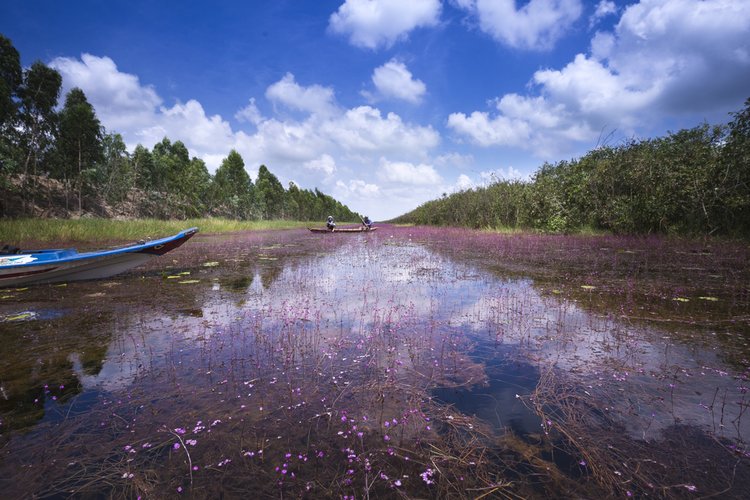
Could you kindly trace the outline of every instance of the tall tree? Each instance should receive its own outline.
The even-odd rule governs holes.
[[[36,166],[42,156],[53,143],[57,117],[55,111],[59,96],[62,82],[62,78],[59,72],[37,61],[28,69],[24,71],[23,81],[18,91],[21,105],[20,117],[22,129],[22,144],[26,155],[23,166],[24,175],[29,173],[29,167],[33,168],[32,172],[36,174]]]
[[[253,184],[245,169],[244,161],[238,151],[232,150],[217,170],[213,182],[213,198],[218,214],[239,218],[250,218],[251,210],[253,194]]]
[[[58,146],[59,156],[62,163],[63,178],[67,181],[74,178],[77,193],[78,205],[78,211],[82,209],[83,192],[85,181],[84,176],[93,177],[97,163],[103,161],[102,128],[93,108],[80,88],[74,88],[67,95],[64,107],[60,114],[60,120]]]
[[[9,39],[0,34],[0,185],[3,185],[4,176],[14,171],[19,160],[12,153],[14,143],[13,136],[15,135],[18,110],[15,99],[22,81],[22,73],[19,54]]]
[[[17,110],[14,98],[22,82],[22,73],[19,54],[9,39],[0,34],[0,129],[15,116]]]
[[[110,203],[118,203],[126,199],[128,193],[135,185],[135,172],[125,144],[121,135],[116,133],[104,135],[102,143],[103,149],[103,160],[99,169],[97,183],[100,187],[102,196]]]
[[[259,167],[258,175],[255,184],[256,202],[260,209],[263,218],[267,219],[284,217],[285,201],[285,191],[283,186],[275,175],[271,173],[264,164]]]

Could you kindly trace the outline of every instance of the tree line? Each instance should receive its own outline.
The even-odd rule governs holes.
[[[705,124],[657,138],[629,141],[618,146],[598,147],[578,159],[543,164],[528,181],[500,180],[487,186],[461,191],[426,203],[398,218],[396,222],[488,228],[530,229],[551,232],[569,232],[590,229],[626,234],[720,235],[745,238],[750,236],[750,98],[742,110],[731,114],[731,123],[715,126]]]
[[[53,179],[61,186],[62,197],[45,202],[64,205],[65,210],[83,212],[97,204],[119,207],[128,214],[140,217],[177,218],[212,216],[254,220],[269,219],[321,220],[332,214],[338,220],[357,221],[358,215],[330,196],[317,190],[302,189],[291,182],[286,190],[276,176],[264,165],[260,166],[255,183],[247,174],[242,156],[233,149],[212,176],[202,159],[191,157],[183,142],[165,138],[150,149],[139,144],[130,154],[120,134],[106,132],[82,89],[76,87],[67,93],[62,108],[58,109],[62,80],[60,73],[39,61],[22,70],[19,54],[9,39],[0,34],[0,192],[4,193],[0,206],[0,215],[34,215],[42,185]],[[7,199],[21,199],[21,207],[10,210]]]

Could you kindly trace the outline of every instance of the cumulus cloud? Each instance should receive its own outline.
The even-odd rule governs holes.
[[[442,179],[432,165],[422,164],[415,165],[408,162],[392,162],[383,158],[378,172],[378,177],[383,180],[405,184],[422,185],[437,185],[441,183]]]
[[[617,7],[614,1],[610,0],[601,0],[597,5],[595,10],[590,19],[590,27],[595,25],[604,18],[617,13]]]
[[[342,195],[348,198],[355,197],[374,198],[380,194],[380,189],[378,185],[370,183],[360,179],[354,179],[347,182],[337,181],[335,185],[339,193],[345,193]]]
[[[399,215],[429,197],[429,192],[420,192],[417,199],[410,178],[389,173],[377,183],[361,179],[361,171],[376,172],[384,158],[394,157],[412,161],[417,172],[423,169],[428,178],[436,176],[436,172],[420,164],[440,142],[440,134],[431,127],[408,123],[395,113],[382,114],[376,107],[366,106],[344,109],[336,102],[333,89],[314,84],[309,86],[300,85],[290,73],[269,86],[265,94],[269,102],[305,113],[292,119],[281,114],[262,116],[255,99],[250,99],[247,105],[235,114],[235,119],[256,124],[253,134],[234,129],[220,115],[209,115],[197,99],[166,106],[154,88],[141,83],[137,76],[121,72],[111,59],[84,54],[81,59],[59,58],[50,63],[62,74],[65,91],[75,86],[83,89],[107,130],[120,133],[131,151],[139,143],[150,148],[165,137],[183,142],[192,155],[202,158],[211,171],[215,170],[230,151],[235,148],[242,156],[250,175],[254,177],[260,164],[266,164],[285,183],[292,178],[303,188],[319,187],[356,210],[367,209],[378,217]],[[410,188],[399,189],[400,183]]]
[[[99,57],[88,54],[82,54],[81,59],[62,57],[50,61],[50,66],[60,72],[63,77],[63,95],[75,86],[84,89],[88,99],[95,106],[98,116],[111,127],[118,129],[128,127],[134,121],[141,126],[149,124],[156,108],[163,103],[152,86],[142,84],[136,75],[119,72],[113,60],[108,57]]]
[[[313,85],[306,87],[301,86],[296,82],[293,74],[287,73],[281,80],[269,86],[266,92],[266,98],[273,102],[282,104],[292,109],[306,112],[311,114],[326,115],[334,114],[337,110],[333,89],[317,85]]]
[[[644,0],[628,7],[612,32],[599,32],[592,39],[590,54],[579,54],[563,68],[538,70],[533,76],[531,89],[537,92],[528,95],[508,94],[494,101],[495,112],[481,110],[470,113],[452,113],[448,119],[448,126],[460,136],[482,146],[515,146],[529,150],[546,159],[571,150],[574,144],[595,140],[604,128],[619,129],[628,135],[648,125],[661,115],[674,116],[695,113],[702,119],[711,116],[721,119],[747,97],[746,83],[750,78],[750,3],[715,0]]]
[[[250,98],[248,105],[241,109],[235,114],[235,118],[240,122],[248,122],[257,126],[263,119],[262,113],[261,113],[256,104],[255,98]]]
[[[332,175],[336,171],[336,167],[334,158],[327,154],[323,154],[318,158],[306,162],[302,165],[307,169],[322,172],[327,175]]]
[[[480,29],[501,43],[517,48],[537,50],[548,50],[556,43],[582,14],[582,6],[580,0],[531,0],[522,7],[517,9],[516,0],[460,0],[455,4],[477,17]]]
[[[356,46],[369,49],[376,49],[380,47],[390,47],[399,40],[406,38],[410,32],[416,28],[434,26],[438,23],[441,11],[441,4],[439,0],[411,0],[407,1],[399,0],[346,0],[329,19],[329,28],[331,32],[349,37],[350,43]]]
[[[372,80],[379,93],[384,97],[402,100],[413,103],[419,103],[426,92],[426,86],[420,79],[414,79],[412,74],[408,69],[405,64],[394,59],[375,69],[372,76]]]

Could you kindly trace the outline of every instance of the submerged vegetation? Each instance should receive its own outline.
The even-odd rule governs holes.
[[[750,98],[742,111],[733,114],[733,120],[726,126],[703,125],[655,139],[634,140],[617,147],[602,146],[577,159],[542,166],[529,181],[501,180],[487,186],[463,191],[426,203],[409,213],[397,218],[395,222],[481,228],[518,228],[551,232],[575,232],[586,229],[601,230],[624,234],[719,235],[750,238]]]
[[[198,235],[164,259],[155,259],[136,271],[110,280],[0,291],[0,388],[0,486],[8,497],[231,497],[253,493],[273,498],[560,498],[746,496],[750,472],[750,389],[750,302],[748,245],[737,242],[714,243],[661,237],[509,235],[463,229],[381,226],[377,233],[314,235],[303,229]]]

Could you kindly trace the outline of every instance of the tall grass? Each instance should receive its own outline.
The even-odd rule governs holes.
[[[215,218],[208,218],[181,220],[164,220],[150,219],[128,220],[92,219],[16,219],[0,220],[0,243],[22,246],[27,242],[47,241],[76,242],[88,242],[112,240],[129,240],[167,236],[191,227],[198,227],[202,233],[218,233],[239,231],[285,229],[304,227],[311,223],[283,220],[243,221]]]

